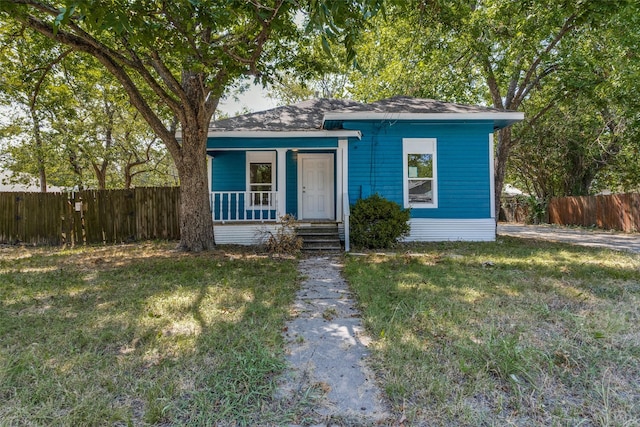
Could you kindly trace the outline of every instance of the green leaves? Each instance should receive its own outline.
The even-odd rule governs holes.
[[[395,246],[402,237],[406,237],[409,233],[410,229],[409,223],[410,209],[404,209],[397,203],[387,200],[376,194],[364,199],[360,199],[355,203],[351,209],[351,237],[353,245],[357,247],[372,249],[381,248],[389,248]]]
[[[57,32],[59,28],[62,24],[66,24],[68,21],[70,16],[74,13],[75,9],[75,5],[67,8],[61,8],[59,13],[56,17],[54,21],[54,35],[58,33]]]

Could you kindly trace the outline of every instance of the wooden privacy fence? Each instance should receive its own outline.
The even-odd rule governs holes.
[[[640,194],[636,193],[593,196],[583,196],[556,198],[551,199],[548,206],[549,218],[550,223],[565,225],[596,226],[603,229],[620,230],[626,232],[636,232],[640,230]]]
[[[528,214],[529,206],[525,199],[521,197],[502,197],[499,215],[499,221],[514,223],[525,223],[528,218]]]
[[[150,239],[179,239],[179,210],[180,200],[179,187],[163,187],[145,188],[144,187],[126,190],[91,190],[68,193],[30,193],[20,192],[0,193],[0,243],[52,244],[117,243]]]

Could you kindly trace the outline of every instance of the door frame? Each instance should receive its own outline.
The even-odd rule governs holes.
[[[298,202],[298,220],[317,220],[336,221],[336,199],[335,195],[336,191],[335,160],[335,153],[331,152],[331,153],[324,152],[322,153],[298,153],[298,160],[297,176],[298,180],[297,186]],[[302,216],[303,212],[303,179],[304,175],[303,170],[303,158],[316,158],[323,157],[328,158],[329,162],[329,168],[328,181],[330,193],[329,200],[330,205],[329,210],[332,214],[330,218],[311,218],[307,219]]]

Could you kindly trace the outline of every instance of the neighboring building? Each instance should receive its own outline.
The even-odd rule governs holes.
[[[343,233],[348,226],[349,204],[375,193],[411,209],[411,232],[407,241],[495,240],[495,225],[493,151],[493,132],[523,119],[522,113],[406,97],[395,97],[368,104],[345,100],[319,99],[219,121],[210,126],[207,148],[212,206],[216,243],[254,244],[261,229],[275,224],[282,215],[291,214],[302,222],[336,222]]]
[[[13,173],[6,171],[0,171],[0,192],[40,192],[40,186],[36,178],[27,179],[21,181],[28,181],[28,183],[10,183]],[[52,186],[47,186],[47,192],[61,192],[66,190],[60,187]]]

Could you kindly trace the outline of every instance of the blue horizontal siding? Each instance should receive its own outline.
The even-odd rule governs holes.
[[[295,147],[297,151],[288,150],[286,154],[286,213],[298,216],[298,162],[297,157],[299,153],[336,153],[331,149],[338,146],[338,138],[310,138],[306,139],[298,138],[281,139],[250,138],[241,140],[229,138],[210,139],[208,141],[208,152],[214,156],[212,164],[212,191],[246,191],[246,151],[260,149],[266,151],[270,151],[280,147]],[[239,150],[240,146],[247,150]],[[338,169],[334,163],[334,171]],[[281,167],[277,163],[276,168]]]
[[[244,151],[230,151],[228,152],[216,152],[212,162],[212,191],[246,191],[246,155]]]
[[[297,174],[297,153],[288,150],[286,158],[286,190],[286,207],[287,213],[297,217],[298,213],[297,209],[298,205],[298,194],[297,187],[298,183]]]
[[[352,141],[349,145],[349,188],[350,202],[354,203],[358,198],[377,193],[402,205],[403,201],[403,173],[402,142],[403,138],[436,138],[437,142],[438,209],[412,209],[412,218],[490,218],[491,204],[489,169],[488,135],[492,132],[492,122],[463,123],[459,122],[430,124],[426,123],[388,122],[380,123],[350,122],[345,124],[345,128],[361,130],[363,135],[361,141]]]
[[[403,173],[402,138],[437,138],[438,209],[412,209],[412,218],[444,218],[459,219],[490,218],[492,198],[490,192],[488,136],[492,131],[491,121],[467,123],[457,122],[444,123],[370,122],[345,122],[345,128],[361,130],[362,140],[349,139],[349,194],[351,204],[361,197],[376,193],[399,204],[403,204]],[[288,147],[296,147],[302,152],[307,148],[335,148],[338,144],[337,138],[252,138],[240,140],[233,138],[209,138],[207,148],[216,155],[213,160],[212,179],[213,191],[246,191],[246,151],[216,151],[227,149],[236,150],[240,148],[265,150]],[[289,151],[286,157],[287,191],[286,212],[297,216],[297,153]]]
[[[287,138],[285,131],[282,138],[248,138],[244,139],[234,138],[209,138],[207,142],[207,150],[224,149],[264,149],[287,148],[297,148],[301,149],[308,148],[334,148],[338,146],[338,137],[328,138]]]

